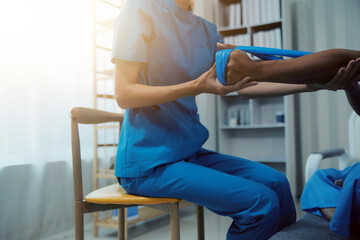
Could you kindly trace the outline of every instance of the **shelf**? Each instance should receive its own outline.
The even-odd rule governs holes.
[[[238,34],[247,34],[248,30],[248,28],[243,26],[239,27],[222,27],[218,29],[219,33],[225,35]]]
[[[283,123],[278,123],[274,124],[268,124],[250,125],[239,125],[234,127],[226,126],[228,125],[223,125],[222,124],[221,129],[228,130],[245,129],[265,129],[280,128],[284,128],[285,126],[285,124]]]
[[[221,2],[225,4],[229,4],[238,3],[242,1],[243,0],[220,0]]]
[[[270,29],[281,28],[282,26],[282,21],[281,19],[279,20],[267,23],[259,24],[254,25],[250,26],[253,32],[261,31],[272,30]]]
[[[280,18],[280,20],[264,23],[253,25],[244,26],[234,27],[219,27],[218,29],[219,33],[223,33],[222,34],[234,32],[239,32],[243,31],[243,34],[246,34],[248,30],[248,28],[250,28],[254,31],[263,31],[281,27],[282,25],[282,21]]]
[[[156,217],[166,214],[158,210],[153,209],[149,207],[138,208],[138,217],[132,220],[128,221],[128,225],[130,225]],[[109,218],[100,219],[98,222],[98,226],[117,229],[118,225],[117,224],[117,219],[113,219],[112,217],[107,217]],[[189,206],[193,204],[189,202],[183,201],[180,201],[180,209],[181,209]]]

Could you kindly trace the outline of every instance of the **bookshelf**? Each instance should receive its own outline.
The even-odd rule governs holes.
[[[295,142],[294,135],[294,100],[293,96],[280,97],[257,99],[245,99],[235,93],[232,93],[226,96],[217,96],[217,147],[219,152],[236,156],[263,163],[272,167],[286,174],[290,181],[291,186],[295,188],[296,179],[294,172],[295,153],[294,146]],[[284,2],[281,0],[216,0],[216,24],[224,42],[238,45],[282,48],[286,45],[284,35]],[[254,60],[258,60],[255,56],[249,55]]]

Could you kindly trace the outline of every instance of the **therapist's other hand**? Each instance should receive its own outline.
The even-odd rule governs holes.
[[[235,50],[230,53],[230,55],[225,71],[225,80],[227,85],[231,85],[236,83],[242,79],[247,76],[254,77],[256,74],[256,66],[253,60],[250,59],[248,55],[244,52],[240,50]],[[236,47],[236,45],[231,44],[227,44],[217,43],[217,47],[221,49],[221,50],[226,49],[232,49]]]
[[[257,85],[257,82],[250,79],[252,78],[248,77],[245,77],[233,85],[225,86],[220,83],[217,78],[215,65],[213,65],[211,69],[203,74],[197,79],[199,84],[198,87],[201,93],[209,93],[216,94],[222,96],[224,96],[232,92],[238,91],[238,90],[252,86]]]
[[[229,49],[235,49],[233,48],[238,47],[236,46],[238,45],[228,44],[217,42],[217,46],[220,50]]]
[[[352,86],[352,84],[353,84],[360,81],[360,58],[355,59],[357,60],[351,60],[346,67],[342,67],[331,80],[323,84],[308,84],[309,89],[312,91],[316,91],[318,90],[325,89],[333,91],[342,90]]]

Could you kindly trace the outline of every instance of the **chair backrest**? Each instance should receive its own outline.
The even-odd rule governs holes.
[[[356,162],[360,161],[360,117],[354,112],[353,112],[350,117],[349,120],[349,153],[348,151],[349,156],[353,163]]]
[[[79,135],[78,124],[94,124],[112,122],[119,122],[121,127],[124,118],[124,114],[114,113],[107,112],[94,109],[76,107],[71,110],[71,128],[72,150],[73,169],[74,193],[75,201],[83,201],[83,195],[82,172],[81,165],[80,142]]]

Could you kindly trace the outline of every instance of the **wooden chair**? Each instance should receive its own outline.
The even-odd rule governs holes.
[[[78,124],[94,124],[110,122],[119,122],[121,127],[124,115],[86,108],[73,108],[71,111],[71,127],[72,149],[73,167],[75,210],[75,240],[84,240],[83,215],[87,213],[114,209],[118,209],[118,239],[125,240],[125,229],[126,223],[125,208],[135,206],[146,206],[169,213],[170,215],[171,240],[180,240],[179,213],[179,203],[180,199],[170,198],[157,198],[138,196],[128,194],[121,188],[119,184],[115,184],[93,191],[84,198],[83,193],[81,160]],[[204,224],[203,207],[196,206],[197,212],[198,236],[198,240],[204,240]]]

